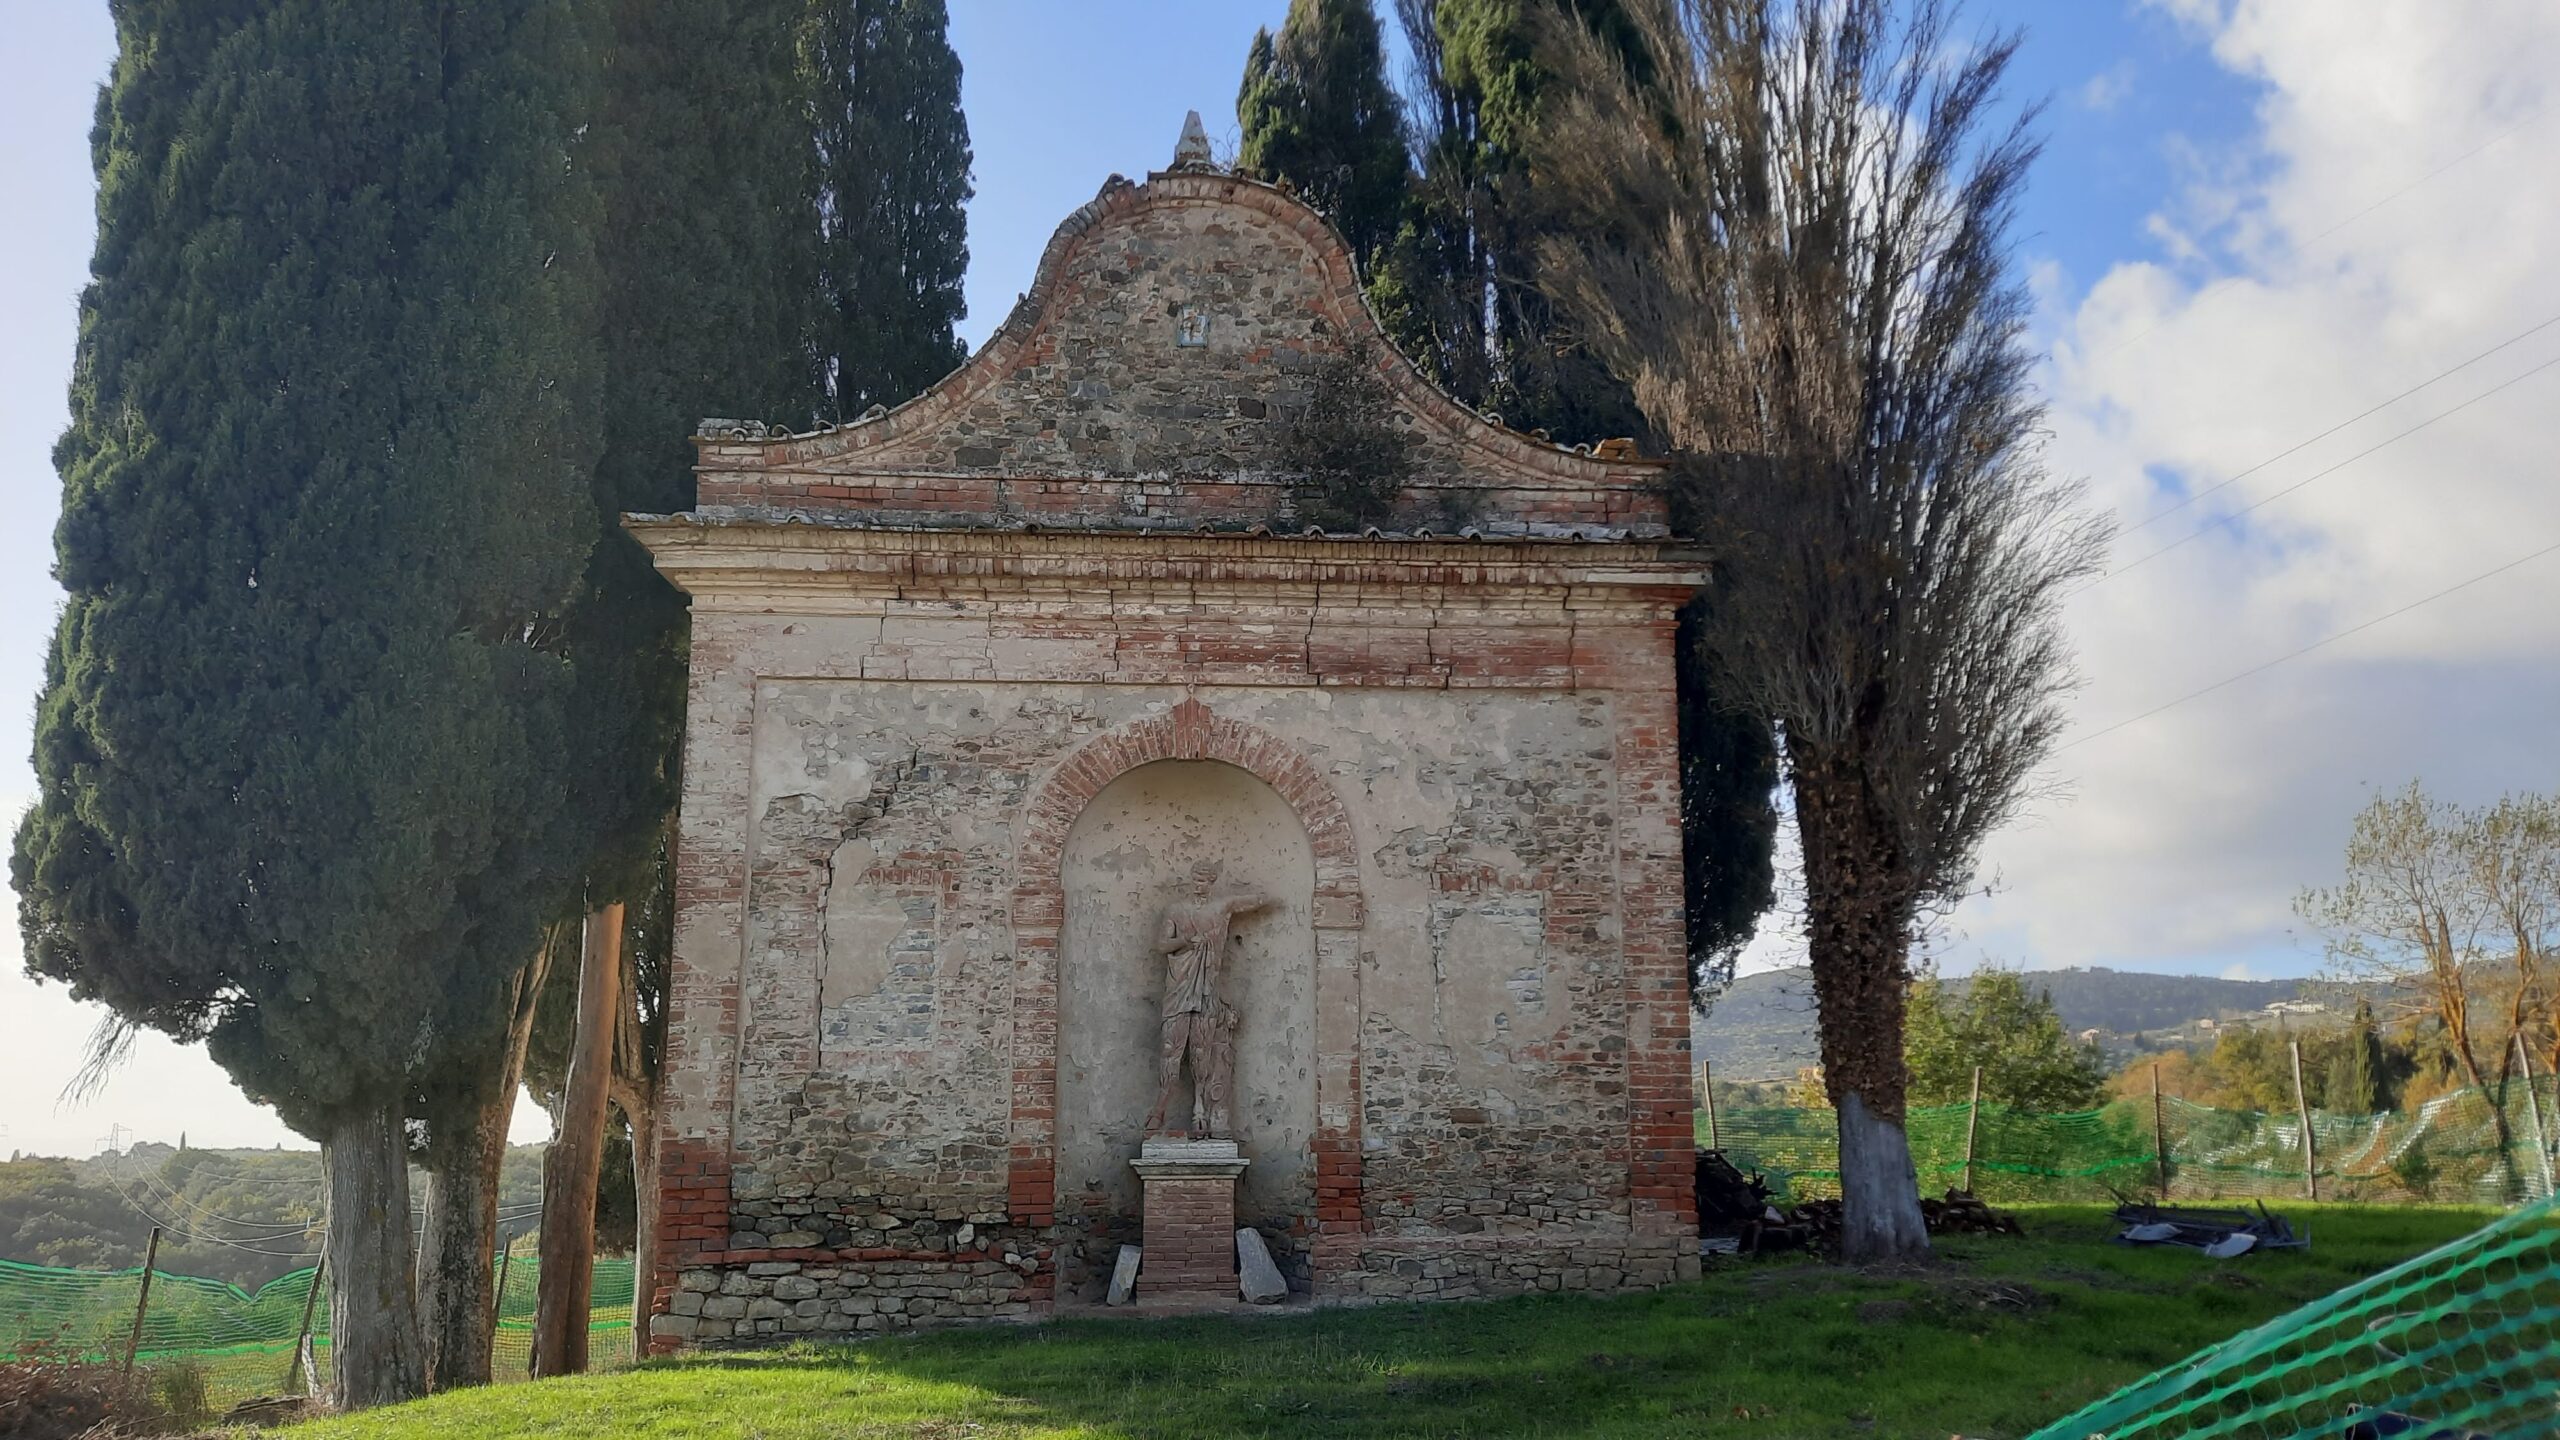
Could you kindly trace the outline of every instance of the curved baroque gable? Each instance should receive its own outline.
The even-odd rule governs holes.
[[[955,372],[906,405],[811,435],[776,435],[711,421],[700,438],[703,509],[783,510],[852,523],[943,525],[1032,524],[1104,528],[1268,523],[1285,527],[1287,478],[1273,471],[1279,419],[1305,400],[1323,363],[1365,348],[1403,424],[1416,436],[1416,474],[1405,499],[1409,522],[1514,534],[1578,531],[1592,538],[1663,534],[1656,466],[1615,441],[1593,456],[1507,429],[1445,395],[1387,340],[1363,297],[1348,249],[1323,217],[1279,188],[1219,172],[1180,169],[1136,185],[1116,175],[1052,236],[1031,287],[989,342]]]

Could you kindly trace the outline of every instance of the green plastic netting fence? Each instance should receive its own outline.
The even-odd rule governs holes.
[[[208,1399],[219,1409],[256,1396],[299,1393],[294,1346],[315,1272],[306,1269],[287,1274],[252,1293],[230,1284],[156,1270],[137,1349],[136,1364],[160,1369],[183,1364],[204,1374]],[[101,1362],[120,1362],[132,1331],[141,1270],[107,1272],[43,1267],[0,1261],[0,1360],[34,1357]],[[493,1351],[493,1378],[512,1381],[528,1376],[540,1266],[530,1255],[512,1255],[499,1262],[502,1281]],[[632,1328],[633,1266],[629,1259],[598,1258],[591,1288],[590,1366],[601,1369],[629,1364],[634,1356]],[[329,1350],[326,1296],[312,1311],[314,1359],[326,1372]]]
[[[2548,1198],[2457,1241],[2222,1343],[2038,1431],[2030,1440],[2507,1440],[2560,1435],[2560,1209]]]
[[[2103,1202],[2118,1194],[2161,1194],[2162,1153],[2167,1154],[2167,1195],[2174,1199],[2303,1197],[2307,1186],[2301,1120],[2296,1114],[2225,1110],[2164,1098],[2156,1138],[2152,1102],[2146,1098],[2075,1113],[2038,1113],[1985,1103],[1973,1132],[1974,1191],[1995,1202]],[[2363,1115],[2311,1112],[2320,1199],[2352,1202],[2511,1205],[2553,1194],[2553,1142],[2560,1142],[2560,1100],[2551,1077],[2542,1077],[2530,1099],[2521,1081],[2508,1086],[2503,1106],[2476,1088],[2456,1091],[2404,1112]],[[1698,1115],[1698,1143],[1722,1149],[1740,1168],[1765,1172],[1781,1199],[1800,1200],[1838,1194],[1836,1119],[1829,1109],[1719,1106],[1712,1121],[1703,1109]],[[1967,1105],[1911,1109],[1907,1128],[1924,1189],[1957,1187],[1966,1173]]]

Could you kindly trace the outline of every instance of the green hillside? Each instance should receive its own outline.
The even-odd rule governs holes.
[[[0,1162],[0,1261],[91,1269],[124,1269],[141,1266],[154,1224],[164,1228],[157,1269],[229,1282],[254,1292],[269,1281],[315,1261],[323,1210],[319,1153],[315,1150],[183,1149],[146,1142],[121,1153],[76,1160],[31,1155]],[[501,1177],[501,1230],[510,1235],[531,1231],[540,1191],[541,1146],[518,1146],[510,1149]],[[413,1194],[424,1178],[413,1173]]]
[[[2165,975],[2092,967],[2028,972],[2029,984],[2048,990],[2067,1031],[2098,1029],[2121,1035],[2181,1027],[2202,1019],[2222,1019],[2257,1011],[2272,1003],[2302,998],[2307,990],[2327,990],[2316,983],[2290,979],[2253,981],[2194,975]],[[1696,1031],[1697,1052],[1714,1066],[1718,1078],[1737,1082],[1788,1078],[1819,1059],[1810,971],[1796,967],[1739,977],[1714,1003]]]

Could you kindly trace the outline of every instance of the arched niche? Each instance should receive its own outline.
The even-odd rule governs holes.
[[[1237,922],[1219,997],[1238,1011],[1235,1137],[1250,1164],[1239,1186],[1239,1213],[1244,1222],[1288,1231],[1308,1224],[1315,1212],[1311,1154],[1316,1125],[1316,856],[1296,809],[1266,782],[1245,770],[1213,759],[1168,759],[1138,765],[1101,787],[1071,825],[1059,861],[1064,910],[1059,943],[1056,1196],[1060,1217],[1097,1222],[1134,1221],[1140,1212],[1139,1186],[1130,1170],[1157,1087],[1164,966],[1154,944],[1165,905],[1185,889],[1197,861],[1220,863],[1219,890],[1252,890],[1276,903]],[[1177,1123],[1189,1098],[1187,1086],[1176,1102]]]

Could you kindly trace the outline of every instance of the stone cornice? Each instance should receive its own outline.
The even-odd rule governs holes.
[[[1239,534],[1130,534],[1052,531],[866,529],[759,518],[629,515],[623,522],[670,581],[712,608],[826,611],[890,600],[1052,599],[1305,605],[1452,606],[1469,609],[1658,615],[1676,606],[1707,579],[1707,566],[1696,553],[1654,543],[1547,540],[1284,538]]]

